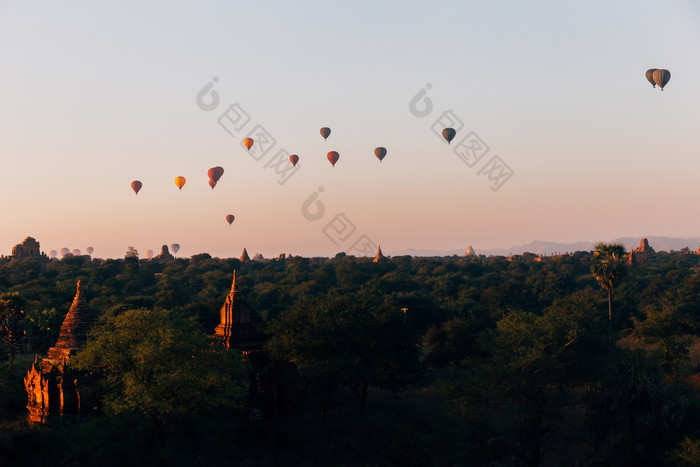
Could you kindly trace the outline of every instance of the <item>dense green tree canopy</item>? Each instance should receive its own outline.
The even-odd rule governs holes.
[[[65,452],[64,445],[89,445],[88,424],[102,430],[102,442],[119,452],[114,440],[137,448],[120,456],[135,462],[145,457],[154,465],[187,460],[193,464],[221,463],[214,453],[238,459],[245,465],[401,465],[417,462],[428,465],[458,465],[468,458],[478,465],[682,465],[695,457],[700,433],[698,374],[700,359],[700,255],[683,252],[658,252],[626,269],[619,249],[539,258],[531,254],[502,257],[436,258],[396,257],[379,264],[345,254],[332,258],[293,258],[245,262],[202,255],[162,263],[135,258],[107,260],[68,256],[60,260],[0,258],[0,295],[21,298],[22,320],[26,352],[2,367],[4,384],[0,384],[0,413],[22,417],[26,399],[20,382],[35,353],[42,354],[56,342],[58,330],[73,298],[78,278],[99,324],[91,342],[74,363],[102,378],[105,415],[70,429],[37,431],[11,428],[0,432],[0,455],[20,466],[30,453],[19,448],[26,437],[39,446],[37,458],[58,459],[58,465],[72,465],[77,451]],[[274,380],[273,395],[287,414],[265,413],[259,421],[240,409],[249,381],[264,382],[265,372],[247,373],[236,352],[218,353],[204,339],[215,328],[235,268],[239,289],[267,333],[269,350],[292,375],[292,381]],[[166,436],[156,455],[142,434],[153,432],[153,421]],[[183,454],[184,446],[210,445],[199,461]],[[606,301],[610,313],[614,289],[615,320],[602,320]],[[329,409],[324,428],[318,421],[318,406]],[[108,466],[110,457],[95,450],[90,455]],[[40,433],[55,435],[55,445],[40,439]],[[134,424],[133,437],[116,427]],[[297,399],[287,405],[278,394],[290,394]],[[19,307],[3,307],[5,316]]]
[[[77,369],[94,372],[102,384],[105,411],[113,414],[139,412],[149,417],[160,427],[169,416],[182,416],[203,410],[225,407],[241,407],[246,390],[247,376],[241,356],[236,352],[218,351],[210,345],[196,320],[182,316],[178,313],[162,309],[132,309],[110,318],[93,331],[86,347],[70,363]]]

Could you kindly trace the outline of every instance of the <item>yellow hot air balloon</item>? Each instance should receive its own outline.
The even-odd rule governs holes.
[[[254,142],[255,141],[251,138],[245,138],[243,142],[244,145],[249,151],[252,146],[253,146]]]
[[[186,181],[185,177],[179,176],[175,178],[175,183],[177,187],[181,190],[184,185],[185,185]]]

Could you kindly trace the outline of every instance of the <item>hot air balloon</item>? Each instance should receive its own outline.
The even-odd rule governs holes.
[[[131,182],[131,186],[132,190],[135,192],[136,196],[142,187],[142,182],[138,181],[139,180],[135,180]]]
[[[207,173],[209,178],[214,182],[218,182],[224,172],[223,168],[219,166],[215,166],[217,167],[210,168]]]
[[[669,71],[664,69],[657,69],[653,71],[652,76],[654,83],[660,87],[662,91],[665,85],[669,82],[671,75]]]
[[[177,187],[181,190],[181,188],[185,185],[186,181],[185,177],[179,176],[175,178],[175,183]]]
[[[61,248],[60,253],[62,256],[66,256],[66,255],[70,254],[70,250],[69,249],[64,247],[65,248]]]
[[[172,244],[171,243],[170,248],[173,254],[177,253],[179,251],[180,247],[180,245],[178,244]]]
[[[92,247],[88,247],[86,248],[86,252],[88,255],[92,255],[93,251],[94,253],[94,248]]]
[[[50,258],[56,258],[57,254],[58,254],[56,250],[50,250],[49,254]]]
[[[209,185],[212,189],[212,191],[217,184],[217,182],[214,182],[216,181],[210,179],[208,182]]]
[[[229,224],[230,225],[232,224],[235,218],[235,216],[231,214],[227,214],[229,215],[226,215],[226,220]]]
[[[244,146],[249,150],[253,146],[254,142],[255,141],[251,138],[245,138],[243,141]]]
[[[655,88],[656,84],[653,79],[653,72],[657,70],[655,69],[651,69],[647,70],[645,75],[647,80],[651,83],[654,88]]]
[[[379,159],[380,163],[386,155],[388,153],[387,152],[386,148],[382,147],[377,147],[378,148],[375,148],[374,152],[375,156]]]
[[[151,249],[145,251],[145,255],[147,259],[151,259],[152,258],[154,254],[153,250],[149,250]]]
[[[456,131],[452,128],[447,128],[443,129],[442,134],[444,138],[448,143],[449,144],[454,138],[456,134]]]
[[[293,166],[296,166],[299,160],[299,156],[295,154],[294,154],[290,156],[289,159]]]
[[[331,163],[334,168],[335,162],[336,164],[339,159],[339,153],[335,151],[331,151],[327,153],[327,158]]]
[[[320,129],[320,133],[324,139],[325,141],[327,138],[331,133],[331,129],[327,127],[323,127]]]
[[[73,256],[81,256],[81,251],[78,249],[73,249],[72,252]]]

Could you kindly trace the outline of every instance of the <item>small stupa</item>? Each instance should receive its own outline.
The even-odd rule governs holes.
[[[245,246],[242,254],[240,258],[240,261],[244,263],[246,262],[250,262],[250,258],[248,254],[247,249],[246,250]]]
[[[375,263],[377,263],[382,262],[386,260],[386,258],[383,254],[379,245],[378,247],[377,253],[373,261]]]
[[[171,254],[167,245],[163,245],[161,249],[160,254],[155,257],[157,258],[154,258],[157,262],[164,263],[174,260],[174,256]]]
[[[630,256],[628,259],[628,263],[631,265],[645,265],[651,257],[655,256],[655,251],[650,245],[647,238],[642,238],[638,247],[630,251]],[[634,263],[630,262],[634,260]],[[632,254],[633,256],[634,259],[632,259]]]
[[[476,254],[474,250],[471,245],[469,245],[464,255],[466,257],[472,256],[476,256]]]

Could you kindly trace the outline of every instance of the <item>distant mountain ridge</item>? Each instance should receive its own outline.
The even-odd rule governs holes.
[[[505,256],[516,255],[528,252],[540,255],[549,255],[568,252],[583,251],[592,251],[599,241],[585,241],[570,243],[565,243],[542,241],[534,241],[529,243],[515,246],[508,248],[480,249],[478,245],[473,248],[477,255],[495,256],[500,255]],[[610,241],[605,241],[606,243],[617,242],[622,243],[627,251],[638,247],[642,238],[647,238],[651,247],[657,251],[663,251],[680,250],[686,247],[693,251],[700,247],[700,237],[685,238],[658,236],[649,236],[647,237],[620,237]],[[400,251],[388,251],[386,255],[393,256],[409,255],[414,256],[441,256],[464,255],[468,245],[465,244],[464,248],[451,250],[412,249]]]

